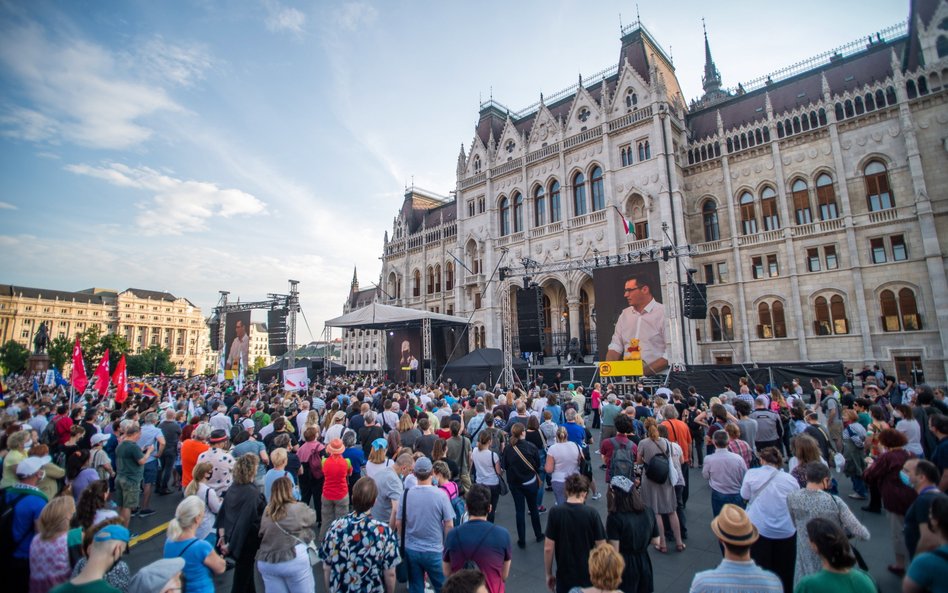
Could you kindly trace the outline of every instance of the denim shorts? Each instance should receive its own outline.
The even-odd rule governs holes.
[[[143,484],[156,484],[157,482],[159,471],[159,465],[158,461],[154,459],[144,464],[143,469]]]

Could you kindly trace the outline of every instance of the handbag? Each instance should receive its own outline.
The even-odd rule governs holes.
[[[498,477],[499,483],[499,491],[501,496],[507,495],[509,492],[509,487],[502,473],[496,471],[496,465],[495,467],[495,472]],[[492,461],[496,455],[497,454],[492,454]]]
[[[305,546],[310,566],[316,566],[320,561],[318,552],[318,548],[316,545],[315,540],[308,542],[303,541],[302,539],[288,532],[275,520],[274,523],[280,531]]]
[[[578,453],[578,470],[579,474],[587,477],[591,475],[591,469],[590,465],[589,460],[586,459],[580,446],[576,444]]]

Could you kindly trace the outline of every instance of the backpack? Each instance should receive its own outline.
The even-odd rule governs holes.
[[[27,538],[35,529],[35,527],[29,530],[22,540],[14,542],[13,531],[14,511],[17,504],[24,498],[30,495],[25,493],[19,495],[11,501],[7,502],[6,489],[0,491],[0,557],[9,559],[25,538]]]
[[[648,479],[658,484],[663,484],[668,481],[670,472],[670,462],[669,458],[670,452],[670,446],[666,442],[667,447],[665,452],[660,451],[652,457],[646,466],[645,475]]]
[[[311,475],[313,479],[318,480],[324,477],[322,464],[323,458],[324,446],[319,442],[310,456],[307,464]]]
[[[612,443],[613,447],[613,452],[610,460],[609,473],[610,476],[624,476],[634,481],[634,459],[632,455],[632,447],[631,443],[623,443],[618,441],[616,437],[609,439]]]
[[[506,442],[507,436],[503,430],[491,427],[487,429],[491,434],[491,441],[489,449],[499,457],[502,451],[504,443]]]
[[[466,503],[463,497],[460,496],[460,490],[458,485],[453,482],[449,482],[438,486],[448,495],[451,506],[455,514],[454,523],[455,528],[468,521],[468,516],[466,508]],[[448,488],[448,484],[453,485],[453,498],[452,491]]]
[[[39,438],[40,443],[46,445],[51,449],[59,445],[59,436],[56,427],[56,422],[62,417],[58,416],[54,416],[47,424],[44,428]]]

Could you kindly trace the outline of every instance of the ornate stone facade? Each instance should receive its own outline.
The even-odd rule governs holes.
[[[459,153],[454,197],[449,200],[411,189],[384,245],[382,301],[472,317],[471,346],[501,346],[500,290],[512,290],[511,281],[500,282],[496,270],[530,259],[540,264],[532,276],[543,287],[548,354],[562,349],[570,336],[580,337],[586,351],[595,351],[595,296],[589,271],[563,264],[591,257],[625,257],[665,245],[691,246],[691,256],[662,264],[663,294],[672,325],[672,361],[702,363],[841,359],[850,367],[878,363],[906,378],[913,367],[923,369],[929,381],[945,382],[948,345],[948,284],[945,270],[948,169],[948,32],[938,28],[948,16],[946,0],[914,1],[909,21],[734,89],[724,90],[706,38],[705,95],[686,106],[670,58],[639,22],[623,29],[619,64],[518,112],[492,100],[482,105],[472,145]],[[696,280],[708,283],[709,319],[693,321],[678,316],[678,282],[688,268],[697,269]],[[620,211],[636,231],[630,239],[624,234]]]

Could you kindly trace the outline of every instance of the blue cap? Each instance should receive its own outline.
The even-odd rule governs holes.
[[[98,542],[103,542],[113,540],[121,541],[128,543],[130,539],[130,533],[128,529],[120,525],[112,524],[104,527],[95,534],[93,541]]]
[[[387,448],[388,444],[386,439],[381,437],[372,441],[371,446],[372,450],[382,450]]]

